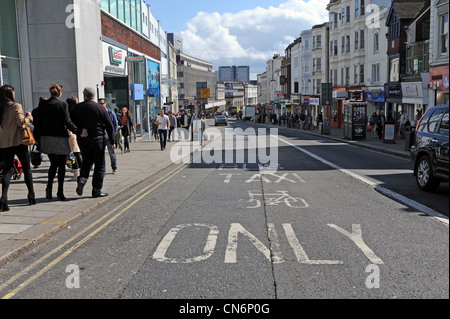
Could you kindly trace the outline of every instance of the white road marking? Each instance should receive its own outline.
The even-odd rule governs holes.
[[[364,241],[363,242],[362,235],[361,226],[358,224],[353,224],[352,227],[352,231],[351,233],[340,227],[333,224],[328,224],[328,226],[334,229],[335,229],[353,241],[357,246],[372,263],[373,264],[384,264],[384,263],[373,251],[373,250],[368,247]]]
[[[392,198],[397,201],[409,207],[412,207],[417,210],[428,215],[433,217],[444,224],[449,225],[449,217],[442,214],[413,200],[407,198],[397,193],[382,187],[379,183],[357,174],[352,171],[343,168],[331,162],[326,160],[319,156],[306,150],[301,147],[294,144],[284,139],[276,137],[281,141],[287,144],[315,159],[337,170],[349,175],[358,180],[372,187],[377,191]]]

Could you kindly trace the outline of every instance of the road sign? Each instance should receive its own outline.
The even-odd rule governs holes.
[[[208,88],[204,88],[200,89],[200,98],[205,99],[206,99],[210,98],[210,89]]]
[[[126,59],[128,62],[144,62],[145,60],[146,59],[142,56],[127,56]]]

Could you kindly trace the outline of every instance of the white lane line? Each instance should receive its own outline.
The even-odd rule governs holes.
[[[383,187],[378,183],[371,180],[365,177],[359,175],[347,169],[342,168],[339,166],[331,162],[326,160],[321,157],[306,150],[299,146],[295,145],[288,141],[277,136],[278,140],[284,143],[293,147],[298,150],[319,161],[337,170],[349,175],[358,180],[372,187],[377,191],[384,195],[389,197],[409,207],[411,207],[419,211],[435,218],[439,221],[449,226],[449,217],[446,216],[426,206],[397,193]]]

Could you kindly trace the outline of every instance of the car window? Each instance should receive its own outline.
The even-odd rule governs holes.
[[[444,115],[441,122],[439,130],[439,134],[440,134],[444,135],[449,136],[449,112],[447,111]]]
[[[431,116],[428,122],[428,132],[431,133],[435,133],[443,114],[446,110],[441,108],[442,109],[436,109]]]

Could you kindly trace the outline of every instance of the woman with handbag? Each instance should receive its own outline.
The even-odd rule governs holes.
[[[41,152],[47,154],[50,160],[50,166],[48,172],[48,182],[46,190],[46,199],[53,200],[52,195],[53,181],[58,171],[58,185],[57,198],[61,201],[65,201],[64,190],[64,183],[66,168],[66,157],[70,154],[69,135],[67,129],[75,133],[77,128],[70,118],[68,107],[67,103],[59,100],[63,92],[63,88],[57,84],[51,84],[49,88],[51,96],[48,100],[40,102],[36,113],[35,124],[35,130],[36,136],[40,141]]]
[[[13,87],[9,85],[3,85],[0,89],[0,151],[4,160],[5,169],[2,179],[2,195],[0,201],[0,211],[9,211],[8,200],[8,192],[11,180],[14,170],[14,156],[18,157],[22,165],[26,185],[28,189],[28,201],[31,206],[36,204],[31,167],[30,155],[28,145],[24,145],[22,137],[23,131],[29,124],[33,122],[33,118],[30,112],[24,113],[22,105],[15,102],[15,92]]]

